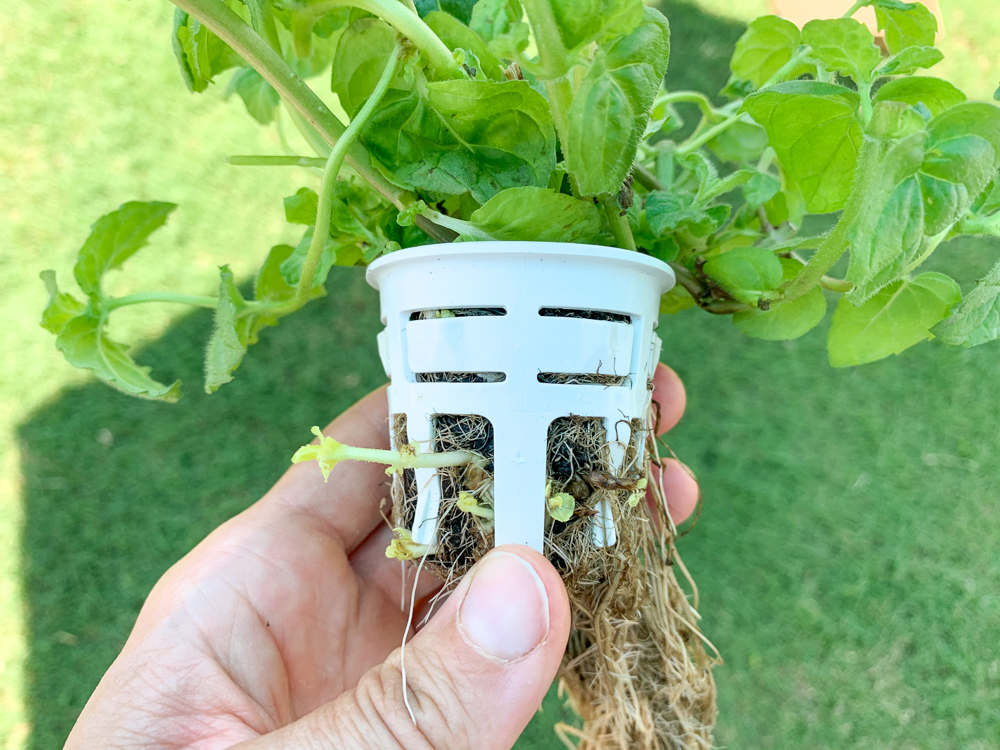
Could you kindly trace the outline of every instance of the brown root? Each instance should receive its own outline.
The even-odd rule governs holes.
[[[698,628],[697,592],[674,547],[676,528],[670,518],[662,486],[649,487],[654,503],[629,504],[640,481],[659,458],[653,431],[639,420],[633,420],[623,466],[611,466],[606,427],[600,418],[570,416],[553,421],[548,435],[547,472],[550,493],[568,492],[576,499],[576,510],[566,523],[548,518],[544,552],[563,576],[573,611],[573,628],[560,674],[561,686],[584,721],[583,729],[561,727],[561,736],[574,735],[577,750],[673,750],[709,750],[716,712],[714,683],[710,669],[719,659]],[[471,415],[436,415],[433,450],[471,450],[483,458],[480,462],[441,470],[442,496],[436,549],[424,559],[424,566],[452,586],[493,546],[492,521],[458,510],[458,493],[471,492],[482,506],[492,506],[493,428],[487,418]],[[412,527],[418,488],[412,471],[393,478],[393,510],[397,526]],[[591,536],[592,522],[602,501],[610,507],[618,541],[613,546],[595,547]],[[392,427],[395,446],[407,444],[405,417],[396,416]],[[692,592],[693,605],[674,573],[680,568]],[[638,456],[642,440],[647,444],[643,461]]]

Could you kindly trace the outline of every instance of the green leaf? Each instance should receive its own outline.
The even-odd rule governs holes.
[[[205,391],[210,394],[215,392],[222,385],[232,380],[232,373],[239,367],[246,352],[247,348],[237,329],[238,315],[245,309],[246,304],[236,286],[229,265],[220,267],[219,301],[215,312],[213,333],[207,348],[205,360]]]
[[[599,49],[570,106],[567,152],[567,166],[582,195],[617,194],[631,168],[639,141],[644,133],[649,113],[665,73],[669,54],[669,27],[667,21],[659,12],[647,8],[642,23],[627,36]]]
[[[737,164],[743,164],[755,161],[760,158],[768,144],[767,132],[758,124],[744,118],[737,121],[705,144],[721,161]]]
[[[286,283],[293,287],[297,286],[301,278],[302,269],[309,250],[314,232],[314,227],[309,227],[299,242],[282,262],[280,266],[280,273]],[[314,281],[314,293],[321,290],[332,266],[336,264],[339,250],[339,243],[329,236],[324,246]]]
[[[469,24],[470,28],[484,40],[488,42],[494,39],[511,33],[513,27],[521,23],[523,16],[523,10],[518,0],[480,0],[474,6]]]
[[[780,286],[783,276],[782,264],[777,256],[771,251],[765,248],[744,247],[708,259],[703,266],[703,272],[716,281],[720,287],[735,299],[756,306],[761,299],[770,299],[776,296],[775,290]]]
[[[545,186],[555,165],[555,134],[548,102],[525,81],[448,80],[417,85],[412,93],[390,90],[361,133],[361,140],[388,178],[400,186],[441,195],[459,195],[469,191],[477,202],[483,203],[504,189],[520,186]]]
[[[476,0],[417,0],[416,5],[419,15],[425,18],[432,13],[436,11],[442,11],[451,15],[459,20],[463,23],[468,24],[470,20]]]
[[[904,276],[930,255],[954,224],[968,211],[973,201],[986,187],[1000,166],[1000,110],[989,105],[962,104],[947,110],[927,123],[927,131],[917,130],[901,137],[872,141],[872,147],[879,149],[879,155],[866,165],[858,200],[858,213],[847,232],[851,247],[851,257],[847,277],[856,286],[847,296],[856,305],[862,303],[883,287]],[[874,135],[883,122],[895,123],[901,115],[913,122],[911,129],[923,125],[922,120],[902,103],[879,102],[872,121]]]
[[[829,213],[843,208],[850,193],[857,157],[863,137],[861,129],[855,117],[860,101],[857,93],[836,85],[810,81],[791,81],[770,87],[748,97],[741,108],[767,131],[769,140],[786,175],[799,186],[806,201],[806,208],[812,213]]]
[[[503,73],[504,65],[487,47],[484,41],[472,30],[452,15],[439,11],[435,11],[428,14],[424,20],[431,29],[447,47],[453,50],[466,50],[474,55],[478,74],[499,82],[506,80]]]
[[[856,82],[869,83],[873,78],[873,72],[881,61],[881,52],[875,44],[873,36],[865,25],[851,18],[817,19],[809,21],[802,30],[802,41],[812,48],[811,55],[822,63],[828,71],[848,75]]]
[[[931,46],[924,47],[912,46],[904,48],[900,53],[892,56],[880,66],[877,75],[911,75],[921,68],[929,68],[941,61],[945,55],[939,50]]]
[[[602,42],[611,37],[626,35],[633,31],[644,20],[644,10],[642,0],[548,0],[564,45],[571,54],[594,41]],[[649,9],[645,9],[647,16]]]
[[[243,61],[237,53],[206,27],[183,11],[175,9],[172,39],[173,50],[180,68],[181,75],[187,87],[194,92],[201,92],[211,84],[215,75],[231,67],[244,65]]]
[[[302,224],[308,226],[314,226],[317,218],[318,202],[318,194],[310,188],[302,187],[297,191],[295,195],[284,198],[284,207],[286,219],[289,223]]]
[[[814,328],[822,319],[826,312],[826,301],[821,288],[817,286],[798,298],[777,304],[766,311],[760,310],[741,311],[733,314],[733,323],[742,332],[750,337],[766,340],[790,340],[798,338]],[[780,258],[783,274],[783,281],[791,281],[803,267],[803,263],[794,259]]]
[[[120,267],[122,263],[144,246],[150,234],[163,225],[171,212],[177,207],[175,203],[155,202],[127,202],[114,211],[103,216],[93,224],[91,233],[80,250],[74,270],[75,277],[82,290],[89,295],[99,295],[101,291],[101,279],[107,271]]]
[[[953,345],[960,345],[967,348],[989,342],[1000,338],[1000,263],[997,263],[987,275],[978,281],[976,287],[960,302],[947,319],[935,325],[931,332],[943,342]]]
[[[860,307],[856,307],[845,297],[840,300],[833,317],[827,344],[830,362],[835,368],[868,363],[899,353],[916,344],[931,337],[931,328],[945,318],[953,305],[961,299],[960,289],[955,281],[940,273],[924,273],[911,280],[900,280],[885,288]]]
[[[366,17],[354,21],[342,34],[337,45],[331,68],[331,89],[337,96],[344,110],[352,117],[372,93],[395,46],[395,33],[390,26],[377,18]]]
[[[41,326],[52,333],[58,335],[69,320],[84,312],[86,305],[71,295],[60,291],[57,286],[55,270],[45,270],[40,273],[40,277],[45,284],[50,297],[47,305],[42,314]]]
[[[907,4],[882,2],[876,2],[875,10],[878,27],[884,32],[887,47],[891,53],[897,54],[908,46],[934,46],[937,29],[937,21],[932,12],[919,3]]]
[[[93,371],[97,377],[122,392],[142,398],[174,402],[180,397],[180,381],[168,386],[155,381],[149,377],[150,368],[137,365],[128,354],[126,346],[107,338],[104,319],[86,312],[67,320],[57,337],[56,345],[69,363],[75,367]]]
[[[229,96],[234,93],[238,94],[243,101],[249,114],[260,123],[264,125],[270,124],[274,120],[276,109],[280,103],[280,97],[276,91],[257,71],[250,67],[246,67],[238,70],[231,78],[226,89],[225,96]]]
[[[728,205],[719,205],[707,207],[697,203],[689,193],[658,191],[653,191],[647,197],[645,205],[645,214],[648,225],[654,236],[659,236],[682,229],[686,230],[696,237],[703,237],[718,230],[728,218],[730,209]]]
[[[543,242],[566,242],[587,243],[593,241],[601,231],[600,213],[594,203],[539,187],[516,187],[500,192],[472,214],[471,221],[476,227],[501,240],[531,240]]]
[[[801,43],[801,35],[797,26],[789,21],[772,15],[758,18],[751,23],[737,42],[730,66],[733,74],[737,79],[750,81],[755,88],[762,86],[781,68],[789,62]]]
[[[749,207],[756,208],[770,201],[780,191],[781,183],[777,177],[764,173],[755,173],[743,187],[744,200]]]
[[[887,101],[901,102],[914,106],[922,103],[935,116],[956,105],[966,101],[966,96],[952,84],[937,78],[922,76],[918,77],[902,78],[888,82],[879,88],[874,97],[874,102]]]

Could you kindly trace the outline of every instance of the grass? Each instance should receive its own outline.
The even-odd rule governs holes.
[[[142,343],[139,358],[165,378],[183,377],[188,393],[176,407],[130,400],[68,368],[36,321],[45,297],[36,272],[52,266],[67,280],[73,254],[94,218],[129,198],[174,200],[182,205],[150,249],[132,259],[116,290],[182,287],[210,291],[216,266],[227,261],[245,279],[270,245],[288,239],[279,200],[314,178],[299,172],[235,169],[220,162],[229,153],[278,153],[277,135],[248,120],[237,101],[221,102],[217,90],[198,97],[185,94],[166,41],[171,15],[168,4],[65,0],[42,5],[15,0],[0,6],[0,80],[6,84],[0,112],[0,310],[6,365],[0,377],[0,749],[39,750],[58,747],[99,677],[123,644],[139,605],[156,578],[210,529],[257,498],[279,474],[309,425],[331,417],[383,379],[373,339],[378,326],[377,298],[354,270],[336,270],[329,295],[266,334],[232,383],[210,398],[200,393],[200,359],[211,316],[164,306],[117,321],[119,336]],[[834,371],[825,364],[822,329],[788,345],[749,341],[723,320],[690,312],[663,320],[664,356],[688,383],[689,412],[670,444],[700,474],[706,510],[680,548],[701,586],[705,630],[727,658],[718,672],[721,714],[717,742],[728,747],[991,748],[1000,742],[1000,511],[997,506],[1000,404],[995,394],[1000,346],[959,351],[932,344],[858,370]],[[755,4],[704,0],[703,9],[674,0],[666,6],[676,40],[668,84],[716,91],[725,80],[725,62]],[[996,59],[1000,14],[981,0],[961,0],[945,7],[946,51],[958,60],[946,73],[981,98],[993,93]],[[966,285],[998,256],[996,246],[964,241],[940,250],[933,264],[959,269]],[[551,701],[521,742],[521,749],[556,746],[546,727],[561,709]]]

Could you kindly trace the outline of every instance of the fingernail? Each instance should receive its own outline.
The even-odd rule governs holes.
[[[458,627],[465,640],[486,656],[506,662],[521,658],[537,648],[547,637],[549,629],[549,601],[543,582],[530,564],[517,555],[503,551],[493,551],[483,558],[473,570],[469,587],[459,610]]]

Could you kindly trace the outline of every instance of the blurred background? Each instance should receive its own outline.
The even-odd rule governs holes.
[[[165,382],[183,378],[187,394],[177,406],[142,402],[121,395],[67,365],[37,321],[47,298],[37,272],[54,267],[68,284],[74,257],[94,219],[129,199],[179,202],[169,225],[113,279],[114,291],[172,289],[211,294],[222,262],[247,279],[273,243],[292,240],[280,200],[314,179],[303,171],[233,168],[221,161],[232,153],[281,153],[278,131],[252,122],[238,99],[222,101],[225,79],[200,97],[186,93],[170,49],[171,5],[123,0],[6,0],[0,7],[0,563],[0,749],[43,750],[59,747],[98,680],[122,646],[145,595],[162,572],[214,527],[258,498],[281,473],[311,424],[324,423],[384,380],[375,345],[378,300],[357,269],[334,269],[330,294],[263,335],[232,383],[208,398],[200,387],[202,349],[211,329],[211,314],[157,305],[123,310],[113,320],[117,339],[139,342],[135,354]],[[998,748],[1000,740],[1000,345],[960,351],[931,343],[861,369],[832,371],[825,360],[825,325],[793,343],[746,340],[726,321],[691,310],[661,321],[665,358],[686,380],[690,405],[669,444],[698,474],[705,494],[702,518],[678,546],[700,587],[704,631],[720,649],[718,745],[732,748]],[[668,87],[716,92],[725,84],[732,47],[749,20],[769,10],[767,0],[670,0],[661,6],[674,27]],[[994,0],[941,0],[946,61],[933,70],[978,99],[990,99],[1000,75],[1000,12]],[[948,269],[967,289],[1000,255],[999,243],[964,241],[939,249],[930,266]],[[520,743],[522,748],[556,747],[548,727],[562,711],[550,700]]]

